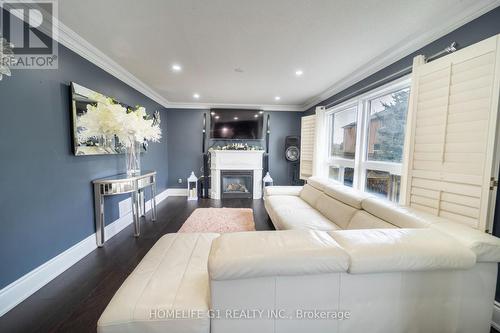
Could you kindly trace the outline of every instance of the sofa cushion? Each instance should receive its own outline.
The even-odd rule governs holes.
[[[307,202],[310,206],[315,207],[316,207],[316,203],[319,197],[323,192],[319,190],[308,184],[306,184],[302,189],[299,195],[301,199]]]
[[[212,233],[177,233],[166,235],[159,239],[121,286],[112,299],[98,321],[97,332],[102,333],[135,332],[168,332],[191,333],[210,333],[210,320],[208,315],[209,305],[209,283],[207,265],[209,253],[212,241],[220,235]],[[188,312],[193,311],[200,315],[187,318],[176,319],[166,313],[177,310]]]
[[[313,209],[308,203],[297,196],[281,195],[274,195],[266,198],[267,204],[273,207],[274,210],[281,209],[281,208],[286,209],[293,209],[291,210],[300,209]]]
[[[344,230],[346,228],[353,215],[359,210],[352,207],[325,194],[322,194],[317,201],[316,207],[318,210],[320,212],[330,220]]]
[[[374,197],[370,197],[362,200],[362,208],[366,211],[375,216],[400,228],[423,228],[428,227],[431,222],[429,219],[425,218],[426,214],[418,212],[417,210],[404,206],[400,206],[386,200],[380,199]]]
[[[350,187],[339,184],[334,185],[329,185],[324,188],[324,193],[335,199],[340,201],[344,203],[357,209],[362,209],[361,202],[365,199],[371,196],[370,195],[360,191],[358,191]]]
[[[302,190],[302,186],[266,186],[268,187],[264,187],[264,197],[277,195],[298,196]]]
[[[480,231],[459,223],[440,218],[436,218],[436,220],[441,219],[442,221],[437,223],[431,224],[431,228],[435,229],[447,234],[456,239],[473,251],[476,254],[478,262],[500,262],[500,238],[491,235]]]
[[[340,185],[340,183],[329,179],[315,176],[314,176],[307,178],[307,183],[313,187],[321,191],[324,191],[325,187],[329,186]]]
[[[449,269],[467,269],[473,267],[476,261],[476,256],[472,251],[453,238],[433,229],[427,228],[423,229],[375,229],[330,231],[329,233],[346,251],[350,257],[349,273],[391,272],[402,271],[425,271]]]
[[[397,228],[397,227],[377,217],[366,212],[366,211],[361,210],[356,212],[345,229],[351,230],[356,229],[378,229],[393,228]]]
[[[284,230],[292,229],[295,230],[321,230],[326,231],[340,229],[337,225],[319,212],[315,208],[303,209],[295,209],[292,207],[287,208],[279,208],[274,211],[277,221],[273,221],[277,229]]]
[[[284,231],[265,231],[249,233],[244,232],[225,234],[214,240],[210,253],[208,264],[209,275],[212,280],[229,280],[271,276],[304,275],[311,275],[347,271],[349,257],[341,247],[325,232],[308,230],[306,231],[292,230]]]

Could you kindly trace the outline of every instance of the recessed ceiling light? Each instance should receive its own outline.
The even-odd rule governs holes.
[[[237,117],[232,118],[235,120],[236,120],[240,119]]]
[[[254,117],[257,118],[260,116],[257,114],[255,114]]]
[[[301,76],[303,75],[303,71],[299,69],[300,70],[296,70],[295,72],[295,75],[300,77]]]
[[[259,114],[263,114],[264,112],[263,111],[259,111]]]
[[[193,96],[194,99],[199,99],[200,97],[201,96],[197,93],[194,93]]]
[[[278,101],[282,98],[280,96],[276,96],[274,97],[275,101]]]
[[[215,111],[214,113],[212,110],[211,115],[215,115]]]
[[[221,117],[219,116],[215,116],[215,119],[219,119]]]
[[[182,69],[182,67],[178,64],[173,64],[171,68],[172,68],[172,71],[176,72],[180,72]]]

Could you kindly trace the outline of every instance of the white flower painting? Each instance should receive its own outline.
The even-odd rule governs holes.
[[[125,107],[115,102],[111,99],[100,94],[95,93],[88,97],[97,103],[87,104],[87,112],[79,117],[79,125],[81,129],[78,134],[79,141],[84,142],[92,138],[97,138],[102,136],[109,137],[116,136],[122,144],[128,147],[137,142],[141,143],[145,140],[155,142],[159,142],[161,138],[161,130],[159,124],[155,124],[154,118],[150,117],[146,112],[144,107],[138,106],[134,109]]]

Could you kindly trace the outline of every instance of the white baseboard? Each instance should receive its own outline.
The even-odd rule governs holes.
[[[94,233],[60,254],[34,269],[20,278],[0,290],[0,317],[37,291],[66,270],[97,248],[95,232]],[[130,211],[105,227],[105,235],[108,240],[117,234],[133,222],[133,218]],[[156,195],[157,204],[170,196],[170,188]],[[151,210],[151,201],[146,201],[146,211]]]
[[[500,331],[500,303],[495,301],[494,304],[494,306],[492,320],[491,326],[494,328],[498,331]]]
[[[181,188],[169,188],[170,189],[167,189],[169,197],[170,196],[187,196],[187,189]]]

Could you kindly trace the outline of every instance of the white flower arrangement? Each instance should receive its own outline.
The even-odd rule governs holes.
[[[13,44],[9,42],[4,38],[0,35],[0,81],[2,80],[3,76],[3,75],[10,76],[11,76],[11,72],[9,66],[15,62],[14,53],[11,49],[15,46]]]
[[[112,99],[97,93],[88,97],[97,103],[87,105],[87,112],[79,117],[79,124],[82,128],[78,134],[80,142],[85,142],[90,139],[105,136],[109,138],[114,136],[118,137],[119,141],[127,147],[131,146],[136,142],[142,143],[144,140],[156,142],[159,142],[161,138],[161,129],[158,123],[146,113],[145,108],[138,106],[134,109],[128,109],[119,104],[114,102]]]

